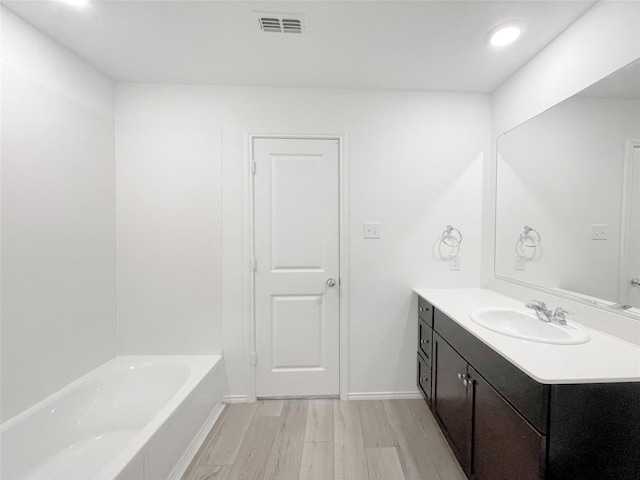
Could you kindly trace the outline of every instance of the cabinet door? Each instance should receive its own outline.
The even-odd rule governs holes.
[[[470,383],[467,387],[459,377],[467,374],[467,362],[434,331],[433,336],[433,410],[447,437],[464,471],[469,473],[471,465],[472,399],[473,389]]]
[[[470,366],[470,374],[473,379],[475,391],[473,450],[473,471],[475,480],[540,480],[544,478],[545,453],[546,449],[545,437],[541,435],[522,417],[478,374]]]

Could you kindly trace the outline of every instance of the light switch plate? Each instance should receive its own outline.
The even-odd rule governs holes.
[[[454,255],[450,255],[449,260],[449,267],[450,271],[459,271],[460,269],[460,257],[459,253]]]
[[[368,239],[381,239],[381,223],[377,222],[364,222],[364,227],[363,238]]]
[[[517,271],[524,271],[525,269],[525,260],[523,256],[521,255],[517,255],[516,253],[515,257],[514,266],[514,270]]]

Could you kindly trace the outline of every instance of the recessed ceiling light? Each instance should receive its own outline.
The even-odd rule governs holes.
[[[524,29],[524,25],[520,22],[510,22],[505,24],[500,25],[489,32],[487,38],[490,44],[498,47],[505,46],[512,43],[518,38],[519,38]]]

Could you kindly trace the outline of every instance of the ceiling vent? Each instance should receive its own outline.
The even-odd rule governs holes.
[[[303,34],[306,27],[304,15],[267,12],[254,12],[257,17],[261,31],[271,33],[282,33]]]

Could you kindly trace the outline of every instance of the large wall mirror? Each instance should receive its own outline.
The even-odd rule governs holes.
[[[498,140],[495,249],[495,277],[548,289],[619,309],[629,314],[640,315],[640,59],[497,138]]]

